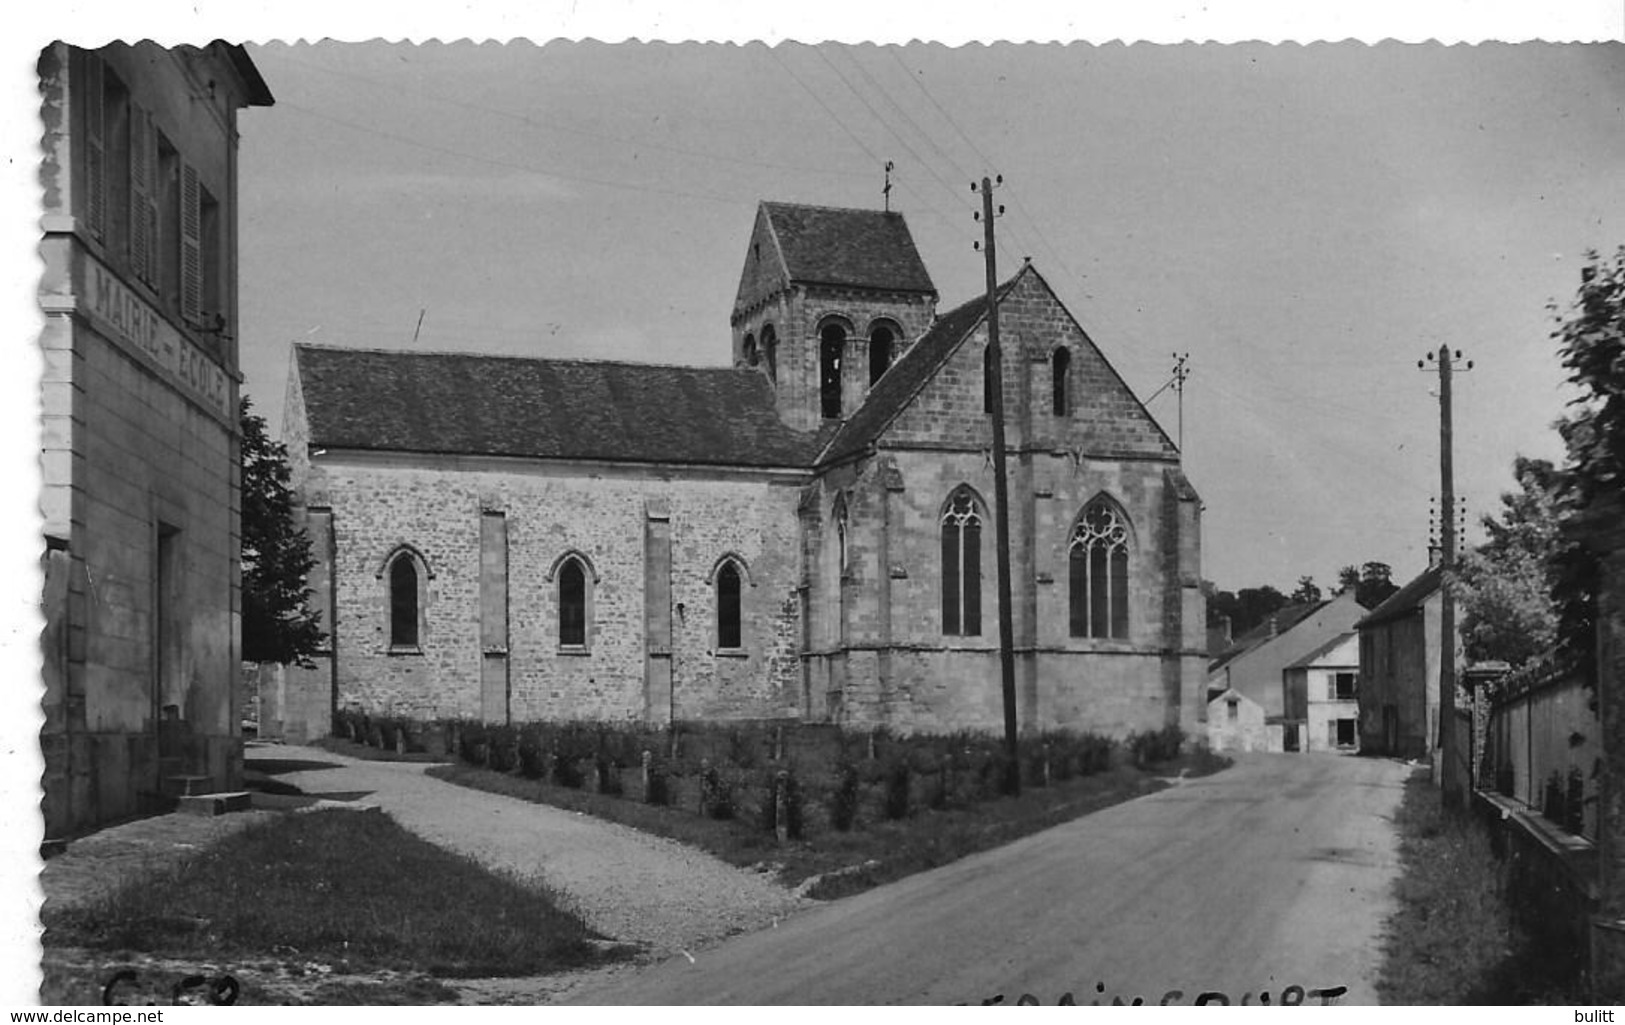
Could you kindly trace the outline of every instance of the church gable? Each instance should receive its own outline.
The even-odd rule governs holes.
[[[999,294],[1000,326],[1006,416],[1012,445],[1073,449],[1093,457],[1177,459],[1177,452],[1170,440],[1037,272],[1030,264],[1001,286]],[[931,329],[876,387],[823,453],[823,462],[840,460],[876,443],[948,445],[970,449],[991,446],[991,426],[988,420],[984,358],[988,339],[985,298],[976,298],[939,318]]]
[[[1006,351],[1006,394],[1010,394],[1011,353],[1019,351],[1030,370],[1028,397],[1031,407],[1032,442],[1079,450],[1085,455],[1101,457],[1178,459],[1177,448],[1035,268],[1028,266],[1015,278],[1000,307],[1001,342]],[[1056,385],[1057,370],[1064,388],[1058,395]]]
[[[733,312],[733,320],[737,322],[742,317],[788,287],[789,278],[785,263],[769,223],[765,204],[758,209],[745,259]]]

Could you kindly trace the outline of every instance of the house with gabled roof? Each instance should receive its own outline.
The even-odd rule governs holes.
[[[1284,671],[1285,697],[1284,723],[1297,728],[1301,751],[1355,752],[1359,750],[1358,723],[1359,660],[1357,634],[1352,630],[1341,633],[1287,666]]]
[[[1289,722],[1286,671],[1289,666],[1352,628],[1365,612],[1350,590],[1330,600],[1289,605],[1271,614],[1264,622],[1236,638],[1230,647],[1210,662],[1208,678],[1209,695],[1232,688],[1261,705],[1269,722],[1281,739],[1278,744],[1272,741],[1273,750],[1300,748],[1302,739],[1295,734],[1296,719]]]
[[[489,720],[790,718],[913,729],[996,727],[1002,720],[994,577],[994,516],[986,297],[936,314],[937,293],[901,213],[761,203],[731,317],[731,366],[697,367],[296,345],[287,398],[286,439],[307,525],[324,559],[313,579],[334,643],[317,670],[334,706],[419,717],[480,716]],[[1179,452],[1035,268],[1026,264],[997,289],[1009,468],[1012,607],[1020,722],[1122,733],[1176,724],[1193,731],[1205,715],[1205,615],[1200,591],[1199,498],[1181,471]]]
[[[1414,759],[1432,756],[1439,746],[1440,670],[1445,651],[1442,623],[1442,567],[1434,563],[1361,619],[1356,627],[1359,634],[1360,691],[1358,699],[1360,743],[1363,751]],[[1465,667],[1458,622],[1451,648],[1459,680]]]

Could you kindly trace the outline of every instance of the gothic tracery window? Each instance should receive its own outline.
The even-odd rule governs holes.
[[[1131,538],[1127,520],[1113,502],[1097,499],[1088,505],[1074,527],[1069,542],[1070,634],[1075,637],[1126,639],[1128,635],[1128,573]]]
[[[953,495],[944,511],[941,521],[941,538],[942,630],[945,635],[980,636],[981,570],[981,535],[984,518],[980,505],[968,489],[962,489]]]

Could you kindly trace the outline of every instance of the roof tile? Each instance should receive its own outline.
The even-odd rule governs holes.
[[[821,436],[788,428],[778,416],[769,382],[753,370],[449,353],[428,353],[296,345],[296,357],[313,446],[426,453],[771,467],[807,467],[818,450]]]

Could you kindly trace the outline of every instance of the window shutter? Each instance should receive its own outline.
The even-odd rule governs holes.
[[[202,269],[201,246],[201,192],[195,166],[184,164],[182,170],[180,225],[181,253],[181,299],[183,320],[194,323],[201,321]]]
[[[130,196],[130,261],[133,275],[143,281],[151,282],[152,216],[149,185],[151,173],[150,134],[146,112],[132,102],[130,107],[128,148],[130,155],[130,180],[128,184]]]
[[[104,69],[100,61],[88,55],[85,59],[85,124],[87,182],[87,196],[83,207],[87,226],[91,234],[99,240],[105,240],[107,220],[107,201],[104,92]]]

